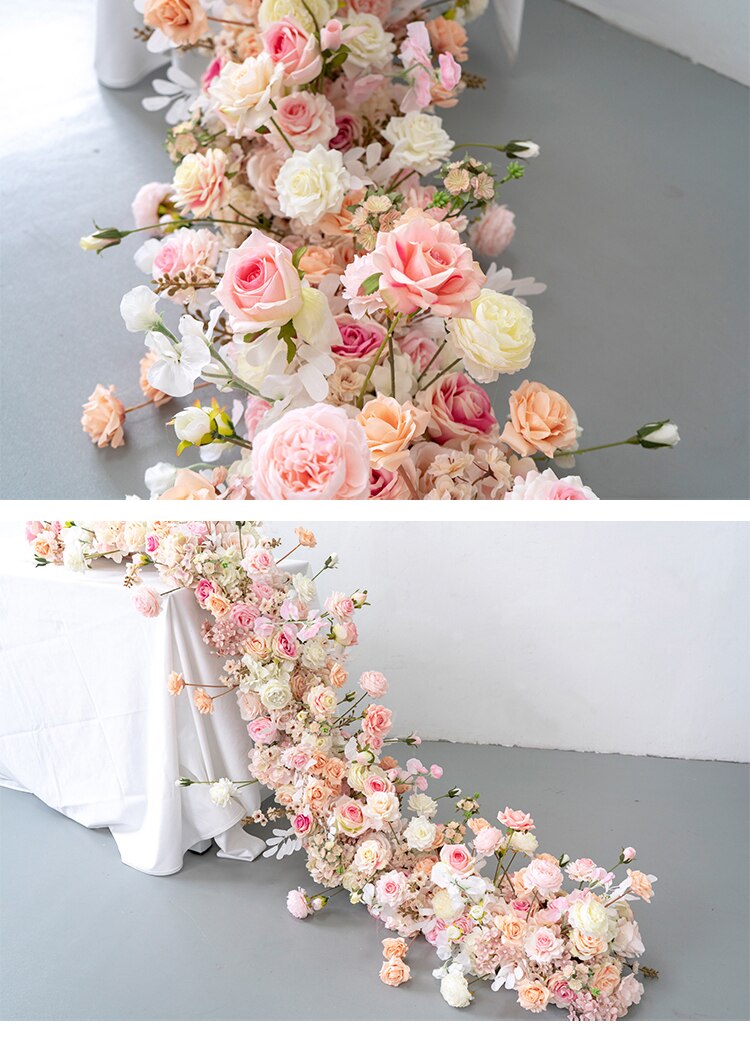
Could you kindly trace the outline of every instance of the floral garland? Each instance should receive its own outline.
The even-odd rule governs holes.
[[[605,446],[578,447],[581,427],[568,399],[538,381],[523,380],[510,394],[508,420],[500,422],[482,385],[527,368],[535,343],[533,316],[524,299],[545,287],[492,263],[485,273],[473,256],[498,257],[515,235],[514,214],[497,200],[501,187],[520,178],[539,148],[533,141],[455,144],[435,111],[455,105],[464,89],[481,87],[481,79],[461,69],[468,57],[466,23],[486,10],[487,0],[439,0],[420,6],[412,0],[140,0],[148,48],[206,55],[199,84],[175,64],[144,105],[164,109],[172,124],[166,148],[176,167],[172,182],[144,184],[133,201],[134,229],[99,228],[81,240],[82,247],[101,253],[141,230],[151,233],[134,258],[151,282],[125,294],[120,309],[128,330],[146,336],[139,381],[145,401],[126,409],[112,385],[98,385],[83,409],[82,427],[98,447],[123,445],[125,415],[148,405],[159,407],[206,387],[234,399],[187,405],[170,420],[179,441],[176,453],[197,446],[200,459],[184,468],[160,461],[145,472],[151,495],[167,499],[596,499],[578,476],[560,477],[548,464],[571,467],[576,455]],[[672,446],[680,439],[675,424],[665,421],[644,425],[633,436],[610,445]],[[175,324],[160,309],[170,301],[183,310]],[[477,156],[504,156],[504,171]]]
[[[380,981],[393,988],[410,980],[407,955],[420,935],[433,948],[440,964],[434,973],[445,1001],[453,1007],[467,1007],[479,980],[515,991],[521,1008],[536,1013],[551,1005],[566,1010],[571,1020],[612,1020],[623,1016],[644,990],[636,975],[657,973],[637,965],[644,949],[631,904],[652,899],[654,877],[630,868],[637,852],[626,846],[609,870],[588,857],[573,859],[538,851],[532,815],[506,806],[493,823],[480,816],[479,795],[463,796],[457,786],[430,797],[428,781],[441,779],[442,769],[411,756],[403,764],[390,753],[398,743],[417,750],[421,738],[392,736],[392,711],[382,703],[389,687],[382,673],[367,670],[352,688],[344,665],[348,649],[359,641],[354,615],[367,605],[367,591],[330,594],[321,610],[316,609],[316,578],[338,564],[331,554],[314,578],[284,571],[283,562],[297,549],[316,546],[313,533],[297,528],[297,547],[277,556],[278,540],[265,538],[254,523],[35,523],[27,525],[27,536],[38,564],[62,563],[81,572],[103,557],[121,562],[138,611],[155,617],[173,589],[191,589],[206,615],[201,638],[225,661],[218,691],[173,671],[166,684],[176,698],[189,691],[200,713],[212,714],[215,701],[233,693],[253,744],[248,759],[252,780],[178,780],[180,786],[207,785],[213,802],[226,806],[236,788],[257,781],[273,792],[273,803],[249,819],[263,823],[287,819],[289,829],[275,829],[266,854],[281,857],[302,849],[317,890],[295,889],[287,897],[288,912],[301,920],[319,911],[342,890],[394,934],[384,939]],[[144,566],[154,566],[168,589],[161,593],[143,581]],[[439,801],[455,800],[456,814],[439,817]],[[615,874],[626,866],[625,877],[616,883]]]

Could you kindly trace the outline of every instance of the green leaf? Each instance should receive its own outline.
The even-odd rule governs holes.
[[[367,277],[363,282],[361,286],[361,289],[364,294],[372,294],[376,292],[379,286],[382,273],[376,272]]]
[[[293,264],[295,268],[299,269],[299,264],[303,256],[307,250],[307,245],[302,245],[296,249],[293,253],[292,258]]]

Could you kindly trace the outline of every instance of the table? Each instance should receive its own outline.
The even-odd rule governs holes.
[[[126,864],[147,874],[166,875],[179,871],[187,849],[204,850],[215,840],[221,857],[252,860],[264,850],[264,842],[242,830],[241,819],[259,808],[261,797],[257,784],[242,788],[224,809],[213,805],[206,786],[176,787],[178,777],[248,779],[247,754],[251,742],[232,695],[216,701],[214,714],[202,717],[185,691],[177,699],[167,692],[166,677],[174,669],[191,682],[216,684],[222,663],[199,638],[202,613],[191,591],[178,591],[166,598],[166,608],[156,620],[139,616],[122,584],[122,568],[103,562],[83,576],[52,565],[36,570],[32,562],[18,560],[2,567],[0,578],[0,684],[3,694],[3,714],[0,720],[0,785],[36,794],[46,804],[86,827],[108,827]],[[306,563],[292,564],[289,571],[306,570]]]

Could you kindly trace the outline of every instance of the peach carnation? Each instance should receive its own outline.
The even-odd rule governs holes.
[[[84,431],[99,448],[109,445],[113,448],[118,448],[125,443],[123,426],[126,412],[123,403],[114,395],[115,389],[113,384],[107,388],[98,383],[88,400],[84,405],[81,424]]]
[[[433,48],[436,53],[450,53],[459,62],[465,62],[468,58],[468,51],[466,47],[467,39],[467,33],[459,21],[455,19],[446,19],[441,15],[427,23],[427,28]]]

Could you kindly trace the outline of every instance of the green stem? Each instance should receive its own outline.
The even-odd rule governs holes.
[[[394,330],[401,317],[401,313],[397,313],[393,318],[384,338],[374,357],[366,375],[364,383],[357,400],[357,408],[361,410],[363,406],[364,400],[372,375],[384,349],[391,339]]]
[[[634,436],[626,439],[579,449],[564,451],[558,451],[550,458],[543,456],[535,456],[530,459],[539,462],[549,462],[559,457],[576,456],[587,453],[629,444],[638,445],[638,438]]]
[[[440,371],[420,390],[424,391],[428,389],[432,384],[443,376],[457,364],[461,362],[461,358],[456,358],[447,366]]]

